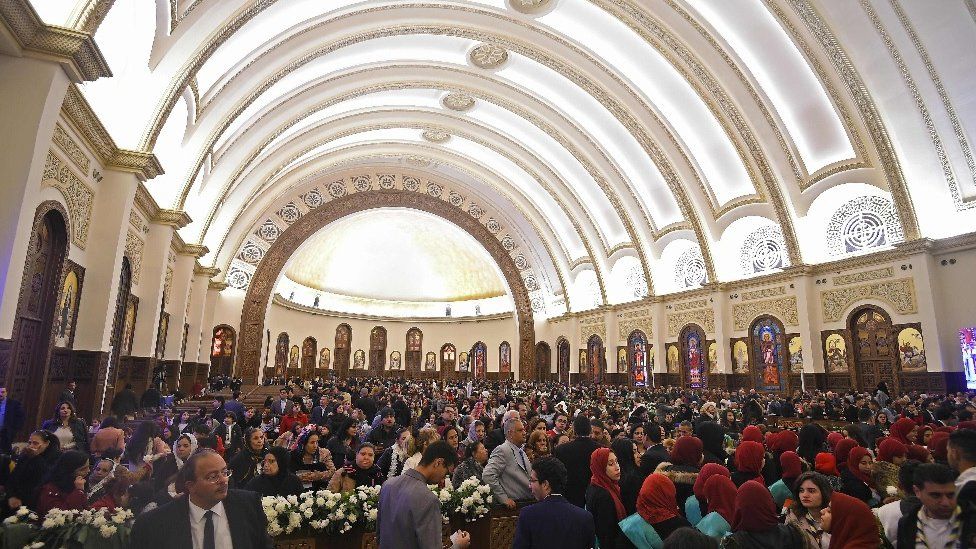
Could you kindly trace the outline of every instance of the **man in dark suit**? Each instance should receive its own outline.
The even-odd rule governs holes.
[[[645,476],[652,474],[659,464],[670,459],[669,453],[662,443],[663,437],[663,428],[659,425],[655,423],[648,423],[645,428],[645,437],[650,445],[641,458],[640,467],[641,473]]]
[[[71,403],[72,407],[77,408],[77,404],[75,398],[76,383],[73,379],[66,384],[65,388],[62,392],[59,397],[59,402],[61,403],[66,402]]]
[[[585,503],[585,492],[591,476],[590,469],[590,456],[601,445],[590,437],[591,431],[590,421],[585,415],[581,414],[574,419],[573,428],[578,438],[555,448],[554,457],[558,458],[566,468],[569,476],[564,493],[566,499],[572,504],[582,508]]]
[[[519,516],[513,545],[513,549],[549,548],[556,547],[563,549],[588,549],[593,547],[595,536],[595,526],[592,514],[571,504],[562,494],[567,482],[568,473],[565,466],[556,458],[541,458],[532,464],[532,472],[529,478],[529,484],[533,495],[538,502],[522,509]]]
[[[325,424],[329,412],[328,403],[328,397],[323,395],[318,398],[318,405],[313,407],[310,419],[310,423],[317,425],[321,425]]]
[[[217,453],[210,450],[202,450],[189,458],[180,474],[187,493],[160,507],[139,516],[132,529],[129,548],[134,549],[167,549],[176,547],[190,549],[272,549],[273,543],[267,533],[267,520],[260,503],[260,496],[255,492],[228,490],[229,472],[225,462]]]
[[[0,453],[6,454],[10,454],[12,444],[18,434],[24,423],[25,419],[23,408],[20,402],[7,398],[7,388],[0,385]]]

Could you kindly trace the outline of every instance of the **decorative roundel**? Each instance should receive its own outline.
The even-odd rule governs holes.
[[[426,167],[430,165],[431,161],[424,157],[417,155],[409,155],[404,158],[404,161],[408,164],[421,167]]]
[[[501,241],[503,248],[507,251],[512,252],[516,247],[516,243],[513,237],[506,235]]]
[[[554,0],[508,0],[510,7],[516,11],[526,14],[536,15],[549,10],[554,3]]]
[[[426,140],[433,143],[442,143],[446,142],[451,138],[450,134],[444,131],[437,129],[427,129],[422,133],[422,137]]]
[[[700,286],[705,283],[707,274],[703,258],[701,252],[696,248],[692,248],[683,253],[677,260],[675,270],[676,281],[679,287],[686,288]]]
[[[464,202],[464,197],[455,191],[451,191],[449,195],[449,201],[453,206],[457,207],[461,207]]]
[[[316,208],[320,206],[324,203],[324,199],[318,189],[314,189],[301,196],[304,203],[308,208],[312,209]]]
[[[535,297],[531,299],[531,307],[534,312],[539,313],[544,311],[545,307],[545,302],[543,297],[539,296],[540,297]]]
[[[346,193],[346,187],[343,180],[338,181],[334,182],[329,185],[329,191],[330,195],[334,198],[338,198],[344,196]]]
[[[432,197],[436,198],[441,196],[443,189],[439,184],[432,182],[428,182],[427,187],[427,194]]]
[[[403,179],[403,183],[404,189],[411,191],[418,191],[420,184],[420,180],[414,177],[406,176]]]
[[[529,268],[529,264],[524,255],[520,253],[515,257],[514,262],[517,268],[521,271]]]
[[[479,68],[491,70],[497,68],[505,63],[509,59],[508,51],[498,45],[490,43],[482,43],[469,52],[469,62]]]
[[[885,228],[883,220],[875,213],[862,211],[848,218],[845,222],[842,231],[845,247],[848,252],[863,250],[883,245],[885,244]]]
[[[535,275],[530,274],[524,278],[525,288],[530,291],[534,291],[539,289],[539,285]]]
[[[893,202],[887,197],[869,195],[855,198],[847,202],[835,211],[828,224],[825,237],[827,251],[832,255],[856,252],[877,247],[892,245],[904,240],[903,229]]]
[[[467,111],[475,105],[475,99],[469,95],[458,92],[451,92],[443,98],[443,105],[449,109],[456,111]]]
[[[281,231],[279,227],[268,219],[256,232],[257,235],[269,242],[274,242],[280,235]]]
[[[749,275],[782,268],[786,265],[785,254],[785,244],[780,227],[773,225],[768,225],[757,229],[747,236],[740,251],[740,266],[744,274]]]
[[[247,272],[237,268],[231,268],[226,279],[227,284],[231,287],[242,290],[246,289],[249,285],[251,277]]]
[[[301,216],[301,212],[298,208],[294,203],[289,203],[276,213],[287,223],[291,224],[298,220]]]
[[[486,226],[492,234],[497,234],[501,230],[501,226],[498,221],[493,218],[489,218],[488,222],[487,222]]]
[[[358,192],[363,192],[371,190],[372,186],[372,182],[369,175],[362,175],[358,176],[354,176],[352,180],[354,187]]]
[[[475,204],[471,204],[468,209],[468,214],[476,219],[480,219],[485,213],[483,209],[479,206]]]
[[[239,257],[247,263],[255,265],[259,263],[263,257],[264,253],[263,249],[251,242],[247,242],[242,249]]]
[[[395,188],[396,176],[392,174],[382,174],[378,176],[379,184],[380,188],[385,190],[389,190]]]

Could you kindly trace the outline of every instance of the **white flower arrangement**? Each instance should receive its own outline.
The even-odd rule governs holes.
[[[441,489],[434,485],[428,486],[438,498],[441,505],[441,509],[444,523],[448,523],[451,517],[457,517],[467,522],[472,522],[481,518],[489,512],[493,497],[489,486],[480,481],[475,477],[471,477],[463,481],[457,488],[445,488]]]
[[[104,546],[93,540],[102,539],[111,547],[123,547],[127,545],[131,525],[134,517],[131,511],[122,508],[89,510],[72,510],[52,509],[41,519],[26,507],[21,507],[15,514],[3,521],[5,543],[13,543],[27,548],[85,546],[90,542],[100,546]]]
[[[302,517],[300,514],[297,498],[291,497],[295,499],[294,503],[287,498],[278,496],[266,496],[261,499],[262,508],[268,522],[267,529],[270,536],[278,536],[286,534],[290,534],[302,526]]]

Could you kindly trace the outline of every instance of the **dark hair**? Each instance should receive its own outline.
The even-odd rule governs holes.
[[[820,490],[822,497],[821,505],[824,509],[829,505],[833,490],[826,476],[815,471],[807,471],[798,476],[794,482],[792,489],[794,500],[792,508],[795,514],[800,515],[806,512],[800,501],[799,495],[799,490],[802,484],[807,481],[813,482]]]
[[[562,493],[568,481],[568,473],[566,467],[559,459],[551,457],[544,457],[536,460],[532,465],[532,469],[535,473],[539,483],[548,482],[552,493]]]
[[[238,419],[236,412],[232,411],[227,411],[224,419],[228,418],[228,417],[232,419],[232,421],[236,423]]]
[[[938,463],[921,463],[915,470],[912,479],[913,486],[919,488],[924,488],[925,483],[942,484],[949,484],[955,481],[957,474],[951,468],[946,465]]]
[[[237,399],[239,398],[241,394],[240,391],[234,391],[232,394],[232,399],[236,400]]]
[[[276,477],[286,474],[290,471],[290,452],[286,447],[274,446],[269,449],[268,453],[274,456],[278,465],[278,473]]]
[[[870,409],[866,408],[861,408],[858,413],[858,417],[860,421],[865,422],[869,420],[874,414]]]
[[[601,429],[606,430],[606,427],[604,423],[601,419],[597,418],[590,420],[591,429],[592,431],[592,427],[596,427]]]
[[[911,494],[914,481],[914,474],[917,467],[922,463],[916,460],[907,460],[899,467],[898,479],[899,485],[902,490],[908,494]]]
[[[99,429],[110,428],[119,428],[119,425],[117,417],[113,415],[109,415],[102,420],[100,424]]]
[[[443,459],[445,466],[449,467],[457,463],[457,456],[455,451],[445,440],[436,440],[427,446],[423,452],[419,465],[425,466],[430,465],[435,460],[439,458]]]
[[[713,538],[693,528],[687,527],[682,527],[675,530],[664,540],[663,549],[717,549],[719,546],[717,541]]]
[[[589,436],[591,432],[591,424],[589,419],[583,414],[578,414],[573,421],[573,427],[575,434],[579,437]]]
[[[661,443],[662,437],[662,431],[661,427],[658,423],[654,422],[651,422],[644,424],[645,438],[657,444]]]
[[[148,481],[140,481],[128,487],[128,493],[130,498],[129,505],[130,510],[136,515],[140,514],[145,507],[152,501],[154,494],[153,485]]]
[[[179,485],[184,486],[186,482],[191,482],[196,480],[196,473],[197,463],[205,457],[208,456],[219,455],[215,450],[207,448],[200,448],[187,459],[183,467],[180,471],[180,480]]]
[[[373,444],[369,442],[364,442],[360,444],[356,450],[357,455],[359,453],[358,452],[365,448],[369,448],[373,450],[374,456],[376,455],[376,446]]]
[[[225,404],[225,397],[221,395],[217,395],[213,398],[222,405]]]
[[[53,465],[47,472],[42,482],[53,484],[60,491],[65,494],[74,490],[75,471],[81,467],[86,465],[90,462],[88,455],[80,451],[74,450],[67,450],[59,455]]]
[[[77,417],[75,406],[71,402],[65,401],[61,401],[55,406],[53,418],[54,422],[57,423],[61,421],[60,414],[60,409],[62,405],[67,405],[71,411],[71,413],[69,417],[69,421]]]
[[[469,459],[473,458],[474,454],[476,453],[479,446],[484,446],[483,442],[479,441],[470,443],[466,446],[464,456],[465,459]]]
[[[144,453],[149,443],[154,437],[158,436],[158,428],[156,423],[150,420],[146,420],[138,424],[135,431],[126,447],[125,454],[131,463],[141,463],[145,454]]]
[[[102,459],[107,459],[114,460],[121,457],[123,454],[123,450],[119,448],[108,448],[102,452]]]
[[[52,432],[42,429],[31,432],[31,436],[35,435],[43,439],[48,445],[47,449],[41,454],[60,453],[61,448],[60,445],[60,440]]]
[[[621,480],[626,476],[638,473],[638,466],[634,457],[634,452],[635,444],[631,439],[625,438],[615,438],[610,445],[611,450],[617,458],[621,473]]]
[[[809,463],[814,463],[816,454],[821,452],[825,449],[827,434],[826,430],[818,424],[814,423],[809,423],[800,428],[798,435],[798,445],[797,454]]]
[[[961,454],[963,459],[970,462],[976,462],[976,429],[958,429],[950,434],[948,444],[953,448],[958,450]]]

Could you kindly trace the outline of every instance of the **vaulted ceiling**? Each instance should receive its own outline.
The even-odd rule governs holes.
[[[281,210],[308,189],[327,189],[341,170],[374,175],[405,168],[463,197],[459,207],[491,211],[520,243],[523,260],[534,273],[537,313],[547,316],[837,259],[925,237],[942,238],[976,229],[976,168],[972,146],[976,112],[976,3],[972,0],[932,3],[880,0],[839,2],[796,0],[469,0],[413,2],[394,0],[33,0],[46,22],[92,31],[114,75],[81,85],[83,94],[120,147],[155,152],[167,172],[145,184],[161,207],[185,210],[194,221],[180,231],[184,241],[205,244],[212,252],[201,260],[225,270],[249,268],[241,253],[262,223],[288,224]]]

